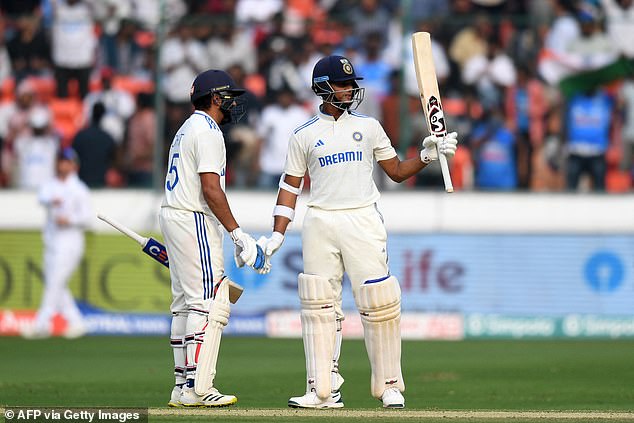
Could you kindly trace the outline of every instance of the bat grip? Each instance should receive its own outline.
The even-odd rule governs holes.
[[[438,151],[438,157],[442,173],[443,179],[445,186],[445,191],[448,193],[452,193],[454,190],[450,174],[448,162],[446,156]]]

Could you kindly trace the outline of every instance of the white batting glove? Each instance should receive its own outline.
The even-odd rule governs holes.
[[[269,238],[266,238],[266,242],[263,248],[266,256],[270,258],[273,254],[279,250],[283,243],[285,238],[283,234],[279,232],[273,232]]]
[[[243,267],[245,264],[257,270],[261,269],[264,265],[265,260],[263,251],[261,247],[257,245],[255,240],[249,235],[245,233],[239,227],[230,233],[230,235],[235,245],[234,258],[235,262],[238,267]]]
[[[261,236],[257,241],[256,243],[258,247],[260,247],[263,253],[264,261],[264,263],[262,267],[258,269],[255,269],[258,274],[266,274],[270,272],[271,268],[270,256],[266,255],[265,251],[266,247],[267,238],[263,236]]]
[[[432,134],[423,139],[423,149],[420,153],[420,158],[423,163],[427,164],[438,159],[438,153],[444,154],[445,156],[450,157],[454,156],[457,148],[457,132],[452,132],[442,137],[440,137]]]

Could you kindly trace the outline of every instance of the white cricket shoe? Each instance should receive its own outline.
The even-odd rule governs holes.
[[[32,340],[43,339],[51,337],[50,331],[39,328],[34,325],[28,326],[23,328],[20,333],[23,338]]]
[[[181,407],[180,399],[182,388],[181,386],[175,385],[171,393],[170,401],[168,402],[168,406],[171,407]]]
[[[65,331],[62,336],[67,339],[76,339],[81,337],[87,334],[88,330],[84,324],[73,324],[75,325],[70,325]]]
[[[381,398],[384,408],[405,408],[405,401],[403,396],[399,389],[392,387],[394,388],[389,388],[385,390]]]
[[[300,397],[291,397],[288,401],[288,406],[292,408],[305,408],[320,409],[339,408],[343,408],[344,405],[341,394],[339,391],[331,393],[330,398],[324,401],[319,398],[315,392],[312,391]]]
[[[231,405],[237,403],[237,398],[232,395],[221,394],[217,389],[213,388],[210,391],[203,395],[197,395],[193,388],[183,387],[179,400],[180,404],[185,407],[222,407]]]

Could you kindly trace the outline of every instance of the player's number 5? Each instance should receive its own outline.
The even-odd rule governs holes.
[[[167,182],[166,183],[166,188],[171,192],[179,182],[176,160],[180,157],[178,153],[174,153],[171,158],[170,163]],[[173,174],[173,179],[171,182],[169,176]]]

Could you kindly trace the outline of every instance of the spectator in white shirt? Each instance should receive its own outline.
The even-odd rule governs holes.
[[[55,68],[55,75],[57,86],[57,96],[63,98],[68,97],[68,82],[72,79],[77,80],[79,87],[79,97],[84,98],[88,92],[90,73],[95,63],[96,55],[97,40],[94,29],[94,23],[92,11],[88,2],[83,0],[51,0],[54,8],[54,14],[52,32],[52,57]]]

